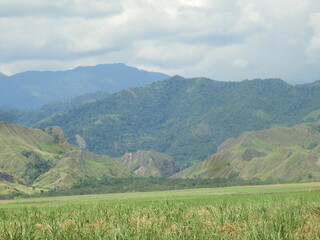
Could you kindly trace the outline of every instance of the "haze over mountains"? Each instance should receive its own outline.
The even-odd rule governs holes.
[[[19,109],[32,108],[37,108],[43,105],[65,100],[89,93],[100,91],[105,91],[112,93],[128,87],[136,87],[141,86],[169,77],[168,75],[160,73],[150,72],[127,66],[124,64],[105,64],[101,65],[84,67],[78,67],[74,69],[65,71],[31,71],[19,73],[12,76],[0,75],[0,109],[6,109],[15,108]]]
[[[72,109],[77,107],[88,103],[92,103],[100,99],[106,98],[110,95],[108,92],[102,91],[93,93],[89,93],[70,99],[63,101],[50,104],[43,105],[41,108],[35,109],[30,110],[30,109],[21,110],[15,109],[0,110],[0,120],[12,123],[15,123],[27,126],[32,126],[39,121],[49,117],[53,115],[65,113]]]

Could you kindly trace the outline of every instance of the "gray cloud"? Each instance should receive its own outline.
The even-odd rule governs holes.
[[[259,1],[249,0],[165,0],[161,1],[149,0],[138,0],[134,1],[124,0],[115,1],[107,0],[78,1],[62,0],[53,1],[47,0],[2,0],[0,4],[0,71],[8,74],[31,69],[47,69],[58,70],[83,65],[117,62],[124,62],[131,65],[173,74],[188,76],[205,76],[221,80],[241,80],[247,78],[280,77],[287,81],[295,82],[302,81],[312,81],[320,78],[319,62],[320,58],[320,2],[316,0],[303,1],[299,0],[263,0]]]
[[[80,0],[76,1],[72,0],[57,0],[53,1],[45,0],[26,0],[22,1],[16,0],[4,0],[0,2],[0,16],[3,17],[13,18],[18,17],[59,18],[63,17],[67,18],[74,17],[96,18],[103,17],[109,15],[119,14],[122,10],[121,6],[120,1],[115,1],[107,0],[103,1],[99,0],[94,0],[90,1]]]

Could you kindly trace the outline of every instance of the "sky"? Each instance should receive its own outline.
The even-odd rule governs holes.
[[[108,63],[122,63],[147,70],[188,77],[206,77],[222,81],[238,81],[257,78],[280,78],[292,84],[310,82],[320,79],[320,0],[314,0],[133,0],[0,0],[0,72],[9,75],[29,70],[65,70],[80,66],[87,66]]]

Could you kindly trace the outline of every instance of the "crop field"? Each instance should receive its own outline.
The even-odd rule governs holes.
[[[290,184],[223,188],[201,189],[159,192],[110,194],[26,199],[5,200],[0,201],[0,239],[158,239],[320,239],[320,183],[307,183],[305,184]]]

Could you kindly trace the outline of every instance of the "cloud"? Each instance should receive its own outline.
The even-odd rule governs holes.
[[[320,2],[316,0],[303,1],[297,0],[263,0],[259,1],[249,0],[165,0],[161,1],[149,0],[138,0],[134,1],[124,0],[113,1],[109,0],[53,0],[1,0],[0,5],[0,71],[10,74],[29,69],[63,69],[77,66],[103,63],[122,62],[135,66],[142,66],[148,69],[155,69],[171,74],[178,74],[186,76],[205,76],[221,80],[240,80],[247,78],[280,77],[292,82],[303,81],[311,81],[320,74],[320,69],[316,64],[320,56],[320,33],[319,24]]]
[[[248,65],[248,61],[245,60],[240,58],[235,59],[232,63],[232,66],[240,68],[246,67]]]
[[[320,59],[320,12],[311,14],[309,20],[309,24],[311,28],[312,28],[314,33],[312,37],[309,42],[308,48],[307,49],[307,53],[310,58],[314,61],[319,61]]]
[[[99,0],[93,0],[89,1],[83,0],[57,0],[53,1],[47,0],[26,0],[22,1],[16,0],[2,0],[0,3],[0,16],[12,18],[19,17],[59,18],[81,17],[90,18],[97,18],[102,17],[108,15],[112,15],[120,13],[122,9],[120,1],[115,1],[107,0],[103,1]]]

